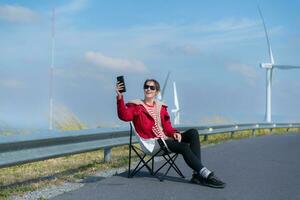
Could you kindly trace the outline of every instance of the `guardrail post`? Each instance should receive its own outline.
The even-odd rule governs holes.
[[[272,129],[271,127],[271,132],[269,133],[272,133],[273,129],[276,129],[276,125],[277,126],[274,122],[273,127]]]
[[[252,129],[252,136],[255,137],[256,136],[255,129]]]
[[[234,132],[235,131],[231,131],[230,133],[230,137],[233,138]]]
[[[293,125],[291,124],[290,123],[288,129],[287,127],[287,132],[289,132],[290,128],[292,128]]]
[[[208,139],[208,135],[206,135],[208,134],[204,135],[204,141],[207,141]]]
[[[104,150],[104,162],[109,162],[111,158],[111,148],[109,147],[105,147]]]

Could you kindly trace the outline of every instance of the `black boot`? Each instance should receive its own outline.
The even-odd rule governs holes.
[[[207,186],[215,188],[224,188],[226,185],[226,183],[222,182],[219,178],[215,176],[213,172],[212,173],[211,172],[207,178],[203,178],[200,174],[193,174],[191,181],[192,183],[199,184],[206,186]]]

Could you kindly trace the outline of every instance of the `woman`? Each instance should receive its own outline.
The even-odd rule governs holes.
[[[182,133],[173,128],[170,121],[170,117],[167,111],[167,106],[163,103],[157,100],[156,97],[160,91],[160,85],[155,79],[147,79],[144,83],[144,99],[132,100],[125,105],[123,95],[119,92],[124,87],[123,83],[117,82],[116,88],[117,98],[117,109],[119,118],[124,121],[133,121],[137,133],[144,139],[155,138],[159,138],[164,139],[169,149],[173,152],[181,154],[189,167],[193,169],[193,174],[191,180],[192,183],[204,185],[217,188],[225,188],[225,183],[218,179],[212,172],[202,165],[200,143],[198,132],[196,129],[190,129]]]

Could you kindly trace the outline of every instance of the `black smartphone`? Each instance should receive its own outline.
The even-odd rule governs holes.
[[[118,75],[117,80],[119,83],[123,83],[123,87],[124,86],[122,90],[119,90],[120,93],[126,92],[125,81],[124,80],[124,76],[119,76]]]

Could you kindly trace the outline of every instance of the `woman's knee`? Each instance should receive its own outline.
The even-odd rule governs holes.
[[[190,152],[190,148],[189,144],[185,143],[181,143],[180,146],[179,145],[177,149],[178,153],[185,155],[183,154],[188,154]]]
[[[194,137],[199,137],[199,134],[197,129],[190,129],[188,130],[189,134],[190,134]]]

